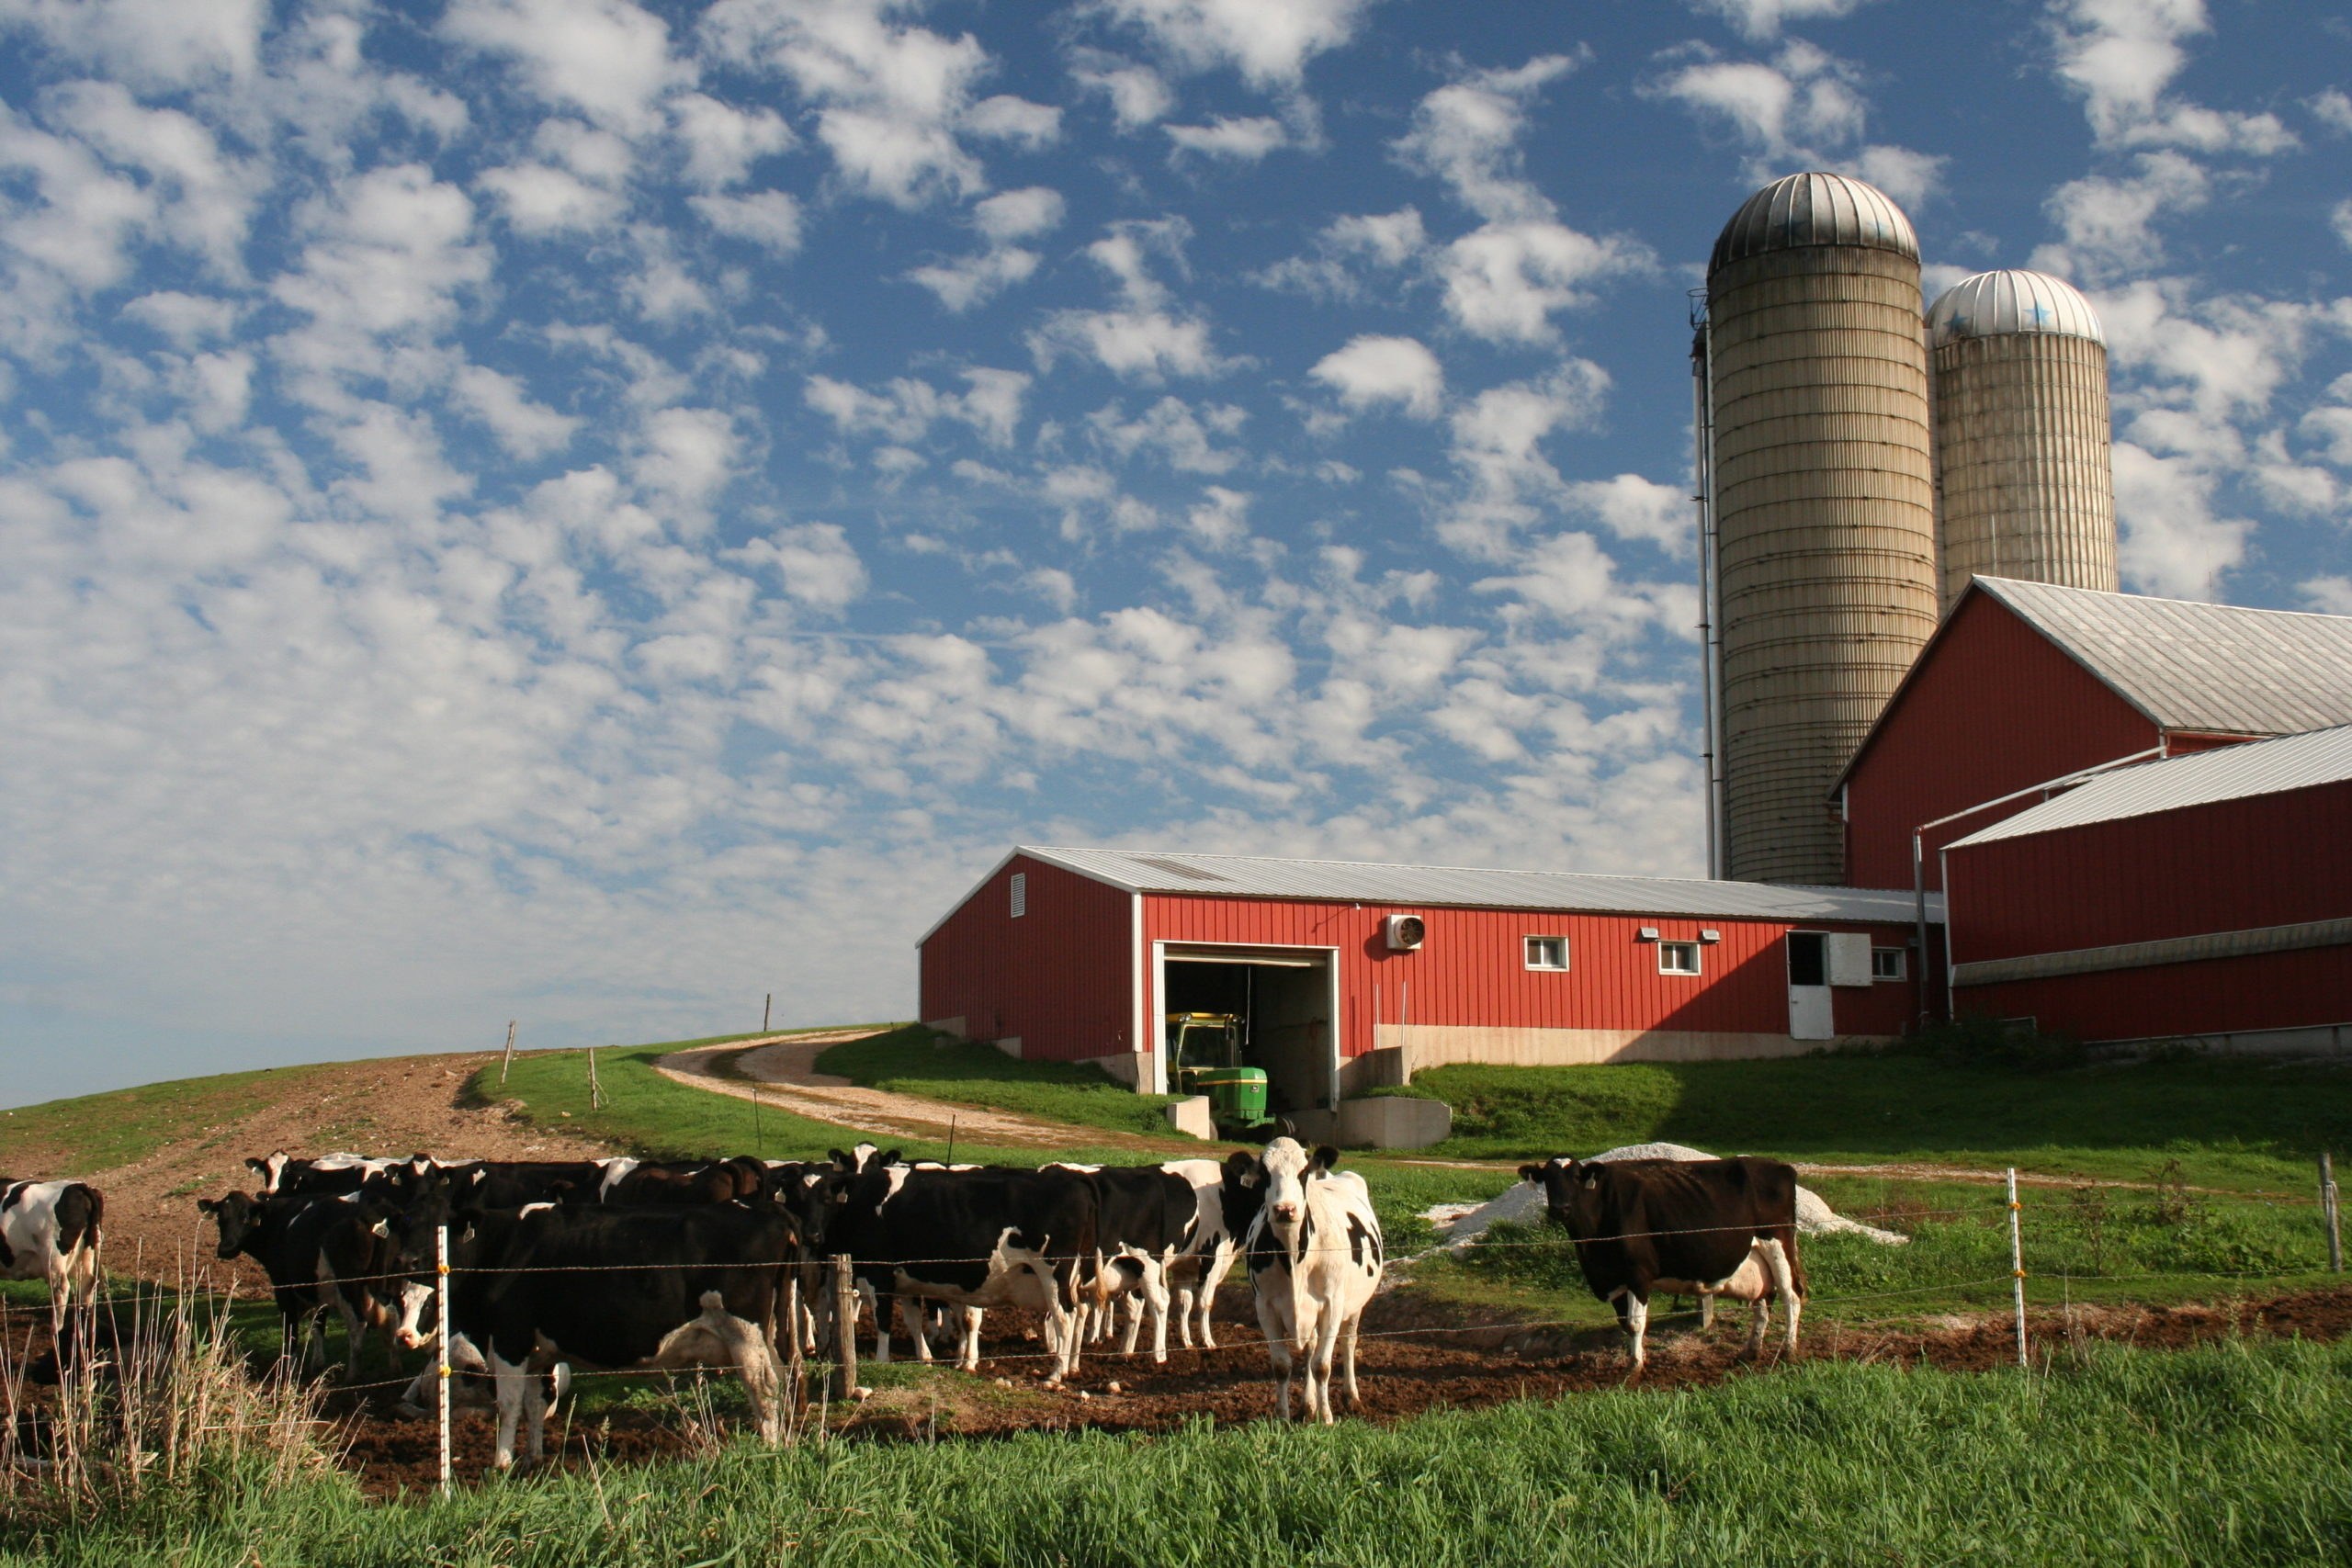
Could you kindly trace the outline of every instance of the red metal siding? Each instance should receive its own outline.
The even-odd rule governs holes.
[[[2339,1023],[2352,1020],[2352,951],[2335,947],[1967,988],[1958,993],[1963,1011],[2002,1017],[2034,1017],[2041,1028],[2091,1041],[2151,1039]]]
[[[933,1021],[962,1017],[969,1037],[986,1041],[1019,1036],[1024,1059],[1081,1059],[1132,1051],[1134,958],[1132,896],[1062,869],[1017,855],[995,874],[922,943],[919,960],[922,1018]],[[1010,916],[1010,880],[1013,874],[1026,874],[1026,913],[1017,919]]]
[[[1950,852],[1953,958],[1962,963],[2352,916],[2352,784],[2338,784],[2197,807],[1962,848]]]
[[[2150,721],[1990,595],[1973,593],[1926,653],[1856,764],[1847,784],[1846,883],[1861,887],[1906,888],[1912,886],[1910,832],[1919,824],[2071,772],[2154,747],[2159,735]],[[1928,835],[1926,868],[1929,888],[1939,886],[1936,851],[2035,803],[2030,799],[1981,814]]]
[[[1790,1011],[1781,938],[1790,931],[1870,931],[1877,946],[1905,946],[1914,934],[1909,928],[1828,922],[1800,925],[1712,919],[1435,908],[1150,894],[1145,900],[1146,941],[1338,948],[1341,964],[1342,1054],[1352,1058],[1373,1049],[1376,986],[1380,1022],[1450,1026],[1615,1029],[1787,1033]],[[1840,1034],[1899,1034],[1917,1006],[1909,981],[1837,989],[1833,1000]],[[1703,974],[1696,978],[1658,975],[1656,944],[1635,940],[1641,926],[1657,926],[1665,940],[1696,940],[1702,928],[1718,930],[1723,940],[1702,950]],[[1568,971],[1531,971],[1524,964],[1523,937],[1563,934],[1571,940]],[[1420,915],[1429,933],[1421,950],[1393,953],[1384,942],[1383,918],[1391,912]]]

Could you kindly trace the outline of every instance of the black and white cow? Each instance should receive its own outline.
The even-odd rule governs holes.
[[[0,1179],[0,1272],[14,1280],[45,1279],[51,1290],[52,1313],[61,1316],[77,1291],[86,1296],[94,1291],[103,1229],[104,1196],[97,1188],[74,1180],[35,1181]]]
[[[1562,1156],[1545,1163],[1521,1167],[1521,1177],[1544,1188],[1549,1216],[1570,1233],[1585,1279],[1595,1297],[1614,1306],[1636,1370],[1643,1365],[1649,1299],[1659,1292],[1707,1300],[1718,1296],[1753,1303],[1747,1349],[1760,1356],[1775,1293],[1783,1303],[1786,1349],[1794,1351],[1806,1289],[1797,1240],[1795,1214],[1796,1172],[1784,1163],[1751,1157],[1724,1160],[1582,1162]]]
[[[317,1156],[297,1156],[281,1148],[264,1157],[247,1157],[243,1164],[261,1179],[260,1195],[269,1197],[303,1193],[335,1195],[356,1192],[373,1179],[382,1179],[400,1168],[431,1164],[423,1155],[407,1159],[370,1157],[342,1152]]]
[[[548,1161],[514,1161],[480,1160],[439,1168],[457,1206],[484,1209],[514,1209],[532,1203],[564,1200],[594,1201],[609,1162],[598,1160]]]
[[[1305,1359],[1305,1414],[1330,1425],[1336,1418],[1329,1389],[1336,1359],[1341,1361],[1349,1404],[1362,1407],[1354,1364],[1361,1316],[1385,1277],[1385,1247],[1379,1224],[1362,1176],[1335,1170],[1339,1152],[1320,1146],[1311,1156],[1293,1139],[1283,1137],[1272,1141],[1249,1167],[1233,1172],[1236,1184],[1258,1192],[1262,1204],[1244,1241],[1259,1319],[1274,1369],[1281,1373],[1278,1411],[1288,1419],[1294,1363]]]
[[[400,1208],[381,1189],[340,1194],[296,1193],[262,1198],[233,1190],[219,1200],[198,1200],[198,1209],[214,1220],[220,1235],[216,1255],[226,1260],[243,1254],[258,1261],[268,1277],[281,1316],[281,1350],[305,1366],[326,1312],[338,1313],[346,1331],[346,1376],[356,1378],[367,1327],[379,1327],[393,1340],[393,1323],[384,1304],[388,1282],[397,1274],[396,1252],[390,1236]]]
[[[781,1434],[781,1367],[773,1343],[785,1278],[799,1244],[795,1222],[777,1209],[711,1204],[672,1209],[550,1205],[513,1212],[463,1212],[454,1218],[449,1332],[453,1351],[459,1335],[480,1351],[496,1383],[499,1414],[496,1464],[512,1466],[518,1418],[526,1424],[526,1463],[541,1458],[548,1391],[537,1373],[558,1359],[607,1368],[716,1368],[741,1376],[763,1437],[772,1442]]]
[[[1182,1344],[1193,1347],[1194,1311],[1198,1310],[1203,1348],[1216,1348],[1208,1322],[1216,1290],[1234,1262],[1239,1234],[1227,1223],[1225,1168],[1216,1160],[1189,1160],[1135,1167],[1102,1167],[1058,1164],[1044,1168],[1089,1174],[1098,1185],[1098,1251],[1084,1302],[1095,1323],[1094,1338],[1107,1337],[1117,1302],[1125,1301],[1128,1315],[1121,1353],[1133,1354],[1147,1314],[1153,1325],[1153,1359],[1163,1364],[1167,1359],[1167,1320],[1171,1301],[1176,1307]]]
[[[1079,1282],[1097,1247],[1098,1191],[1091,1177],[1080,1172],[988,1168],[966,1170],[896,1165],[876,1157],[854,1176],[830,1178],[820,1193],[823,1253],[849,1254],[861,1286],[873,1292],[878,1363],[888,1362],[891,1311],[899,1307],[921,1359],[931,1356],[921,1321],[921,1303],[935,1302],[974,1310],[1014,1306],[1037,1310],[1045,1318],[1046,1348],[1056,1358],[1046,1385],[1057,1386],[1076,1368],[1080,1353]],[[978,1370],[977,1320],[967,1314],[960,1365]]]

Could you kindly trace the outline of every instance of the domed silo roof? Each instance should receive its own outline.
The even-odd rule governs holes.
[[[1812,246],[1840,245],[1890,250],[1917,260],[1920,252],[1910,221],[1887,196],[1864,181],[1830,173],[1812,172],[1789,175],[1760,189],[1745,201],[1721,232],[1708,265],[1711,274],[1732,262],[1768,252]]]
[[[2079,337],[2105,345],[2104,333],[2097,314],[2083,295],[2066,282],[2045,274],[2021,269],[1986,271],[1965,278],[1940,294],[1928,313],[1929,345],[1935,347],[1959,338],[2036,333]]]

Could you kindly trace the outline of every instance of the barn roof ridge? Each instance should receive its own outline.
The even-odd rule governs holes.
[[[1663,915],[1727,919],[1835,919],[1910,924],[1915,913],[1911,890],[1877,890],[1590,873],[1451,866],[1145,849],[1128,850],[1023,844],[1012,852],[1132,893],[1189,893],[1209,896],[1385,903],[1426,907],[1511,908],[1536,911]],[[1191,863],[1211,876],[1188,875],[1168,868]],[[1930,918],[1941,919],[1940,896],[1931,896]]]
[[[1948,845],[1954,849],[2211,804],[2352,781],[2352,723],[2153,761],[2110,772]]]
[[[1981,593],[2005,607],[2162,732],[2263,737],[2299,733],[2352,722],[2352,616],[2223,604],[1978,575],[1974,576],[1896,686],[1828,792],[1834,799],[1881,735],[1965,604]]]

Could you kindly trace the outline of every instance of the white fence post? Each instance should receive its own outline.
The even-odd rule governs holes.
[[[452,1397],[450,1356],[449,1258],[447,1224],[436,1227],[436,1307],[438,1317],[437,1349],[439,1490],[447,1496],[452,1485],[451,1428],[452,1425]]]
[[[2344,1260],[2341,1237],[2338,1187],[2334,1174],[2331,1153],[2323,1150],[2319,1156],[2320,1190],[2324,1222],[2327,1238],[2329,1268],[2332,1272],[2344,1272]]]
[[[2026,1327],[2024,1282],[2026,1275],[2022,1256],[2020,1213],[2016,1168],[2008,1168],[2007,1175],[2007,1186],[2012,1247],[2014,1308],[2018,1360],[2021,1368],[2029,1367]]]

